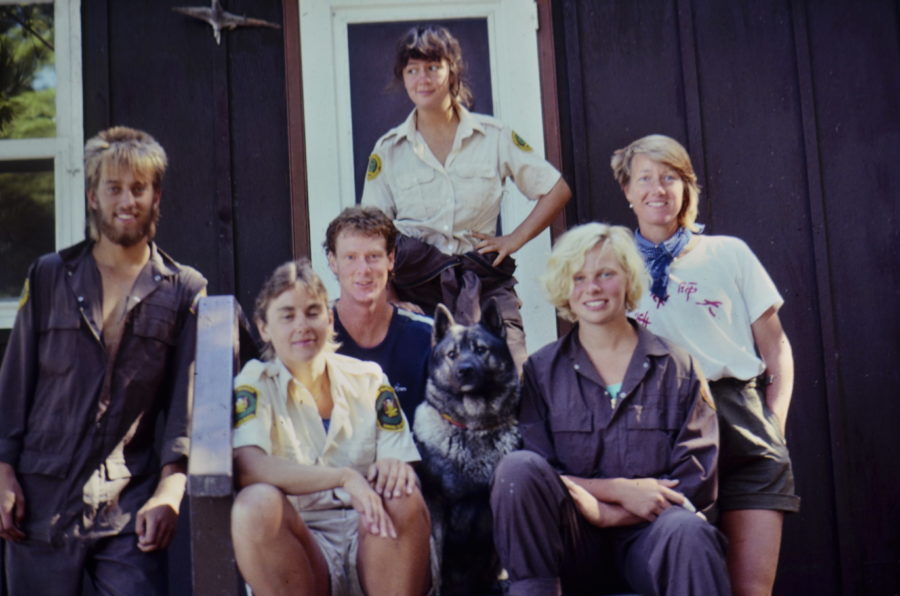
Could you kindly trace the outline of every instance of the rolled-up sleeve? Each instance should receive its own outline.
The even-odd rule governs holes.
[[[166,418],[166,423],[160,455],[160,464],[164,465],[176,462],[188,456],[189,448],[188,428],[189,410],[192,398],[197,328],[196,304],[200,297],[205,295],[205,279],[198,275],[197,279],[192,281],[185,290],[190,303],[185,306],[173,360],[174,366],[172,373],[171,395]]]
[[[386,375],[382,375],[381,381],[375,393],[380,396],[387,390],[394,400],[401,423],[394,425],[386,425],[376,422],[376,446],[375,461],[387,458],[394,458],[404,462],[413,463],[420,461],[421,457],[413,439],[409,424],[396,393],[393,389]],[[377,410],[381,405],[377,400],[374,405]],[[376,412],[376,420],[380,417]]]
[[[265,391],[266,387],[249,384],[239,376],[235,379],[234,408],[234,426],[232,434],[232,445],[234,449],[247,446],[257,446],[269,455],[273,455],[272,428],[275,423],[275,417],[271,401],[274,396]]]
[[[529,199],[536,200],[549,192],[561,178],[561,174],[556,168],[537,153],[511,128],[504,126],[499,143],[499,149],[501,173],[504,178],[508,176],[512,178],[519,190]]]

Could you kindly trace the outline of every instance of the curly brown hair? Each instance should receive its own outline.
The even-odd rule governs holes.
[[[434,62],[447,61],[450,71],[449,84],[451,97],[454,104],[468,107],[472,105],[473,98],[472,93],[465,81],[465,67],[459,42],[445,27],[434,25],[425,25],[412,28],[401,38],[397,45],[395,63],[393,71],[397,81],[402,82],[403,78],[403,71],[410,59],[416,59]]]
[[[356,205],[345,209],[334,219],[328,225],[323,247],[328,255],[336,254],[336,241],[341,232],[350,230],[371,236],[384,237],[386,251],[390,256],[395,250],[398,233],[391,219],[377,207]]]

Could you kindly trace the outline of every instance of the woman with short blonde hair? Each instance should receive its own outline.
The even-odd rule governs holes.
[[[716,418],[702,374],[688,353],[644,330],[625,313],[641,296],[645,269],[628,229],[594,222],[572,229],[557,240],[542,280],[550,300],[574,326],[568,334],[531,355],[525,363],[519,419],[525,449],[503,457],[494,475],[491,498],[496,546],[511,580],[510,593],[518,596],[623,592],[720,595],[729,594],[723,536],[702,517],[715,501],[718,434]]]

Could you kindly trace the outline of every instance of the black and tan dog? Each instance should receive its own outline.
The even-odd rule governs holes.
[[[493,591],[500,566],[493,546],[489,490],[494,469],[502,456],[518,448],[521,442],[516,421],[519,398],[518,374],[506,343],[503,322],[494,302],[488,301],[479,324],[464,326],[456,324],[450,312],[441,304],[435,312],[432,353],[425,400],[416,410],[414,430],[422,458],[421,478],[431,512],[437,546],[442,554],[442,595],[483,594]]]

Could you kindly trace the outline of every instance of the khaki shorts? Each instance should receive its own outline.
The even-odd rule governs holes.
[[[302,511],[300,515],[316,541],[328,565],[332,596],[351,596],[363,593],[357,569],[357,556],[359,544],[358,515],[354,509],[332,509],[319,511]]]
[[[756,379],[745,381],[734,379],[722,379],[709,384],[717,408],[720,430],[719,487],[717,506],[721,510],[763,509],[795,512],[799,510],[800,499],[795,493],[791,459],[777,417],[766,405],[763,389]]]
[[[357,558],[359,547],[358,513],[353,508],[300,512],[301,517],[316,541],[328,565],[332,596],[356,596],[364,593],[357,569]],[[439,561],[436,554],[433,536],[430,541],[432,589],[427,596],[435,595],[440,579]]]

